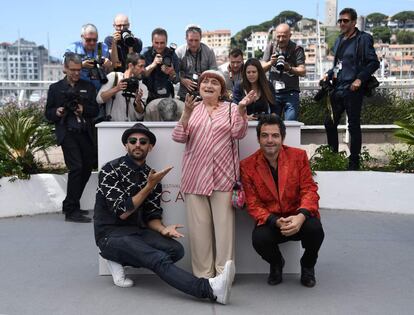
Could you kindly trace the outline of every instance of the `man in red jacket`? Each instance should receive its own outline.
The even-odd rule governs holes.
[[[282,282],[282,272],[284,261],[277,244],[292,240],[301,240],[304,253],[301,259],[301,283],[307,287],[312,287],[316,284],[314,268],[317,260],[319,250],[324,238],[324,232],[320,220],[318,201],[317,186],[313,180],[306,152],[303,150],[283,145],[286,133],[286,127],[280,117],[273,115],[265,115],[260,118],[257,128],[257,135],[260,149],[240,163],[241,177],[246,195],[248,212],[257,222],[252,234],[252,240],[253,246],[260,256],[270,264],[270,273],[268,279],[268,284],[275,285]]]

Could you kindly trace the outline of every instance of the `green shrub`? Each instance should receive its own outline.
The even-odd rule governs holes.
[[[340,151],[339,153],[333,152],[329,145],[321,145],[316,149],[315,153],[311,156],[310,162],[311,168],[313,172],[318,171],[343,171],[347,170],[348,166],[348,160],[347,155],[345,151]],[[363,147],[360,156],[360,170],[370,170],[372,164],[376,162],[376,159],[371,156],[366,148],[367,147]]]
[[[387,89],[379,89],[376,94],[369,98],[365,97],[363,103],[361,115],[361,124],[392,124],[396,121],[400,121],[410,113],[410,111],[414,106],[414,100],[407,100],[399,98]],[[305,91],[301,94],[299,120],[306,125],[323,125],[327,113],[326,104],[322,102],[316,102],[313,100],[313,96],[317,91]],[[340,124],[345,124],[345,112],[341,120]]]
[[[409,146],[408,149],[404,150],[391,149],[387,154],[389,158],[389,162],[385,169],[385,170],[390,171],[396,171],[401,172],[414,173],[414,146]]]
[[[16,176],[23,179],[29,178],[31,174],[37,173],[42,165],[35,159],[34,154],[39,151],[44,151],[55,144],[52,126],[48,124],[43,117],[43,109],[38,106],[31,106],[21,108],[14,104],[10,104],[1,109],[0,115],[0,177],[7,176]]]

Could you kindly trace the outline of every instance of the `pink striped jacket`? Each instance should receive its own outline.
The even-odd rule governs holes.
[[[219,191],[231,191],[233,186],[235,175],[234,171],[231,139],[241,139],[246,135],[247,129],[247,115],[241,116],[237,108],[237,104],[231,104],[231,127],[229,117],[229,102],[221,102],[211,118],[202,102],[193,111],[186,130],[179,121],[173,131],[172,138],[175,142],[186,143],[182,166],[181,192],[195,194],[210,196],[214,190]],[[237,178],[239,178],[239,162],[237,150],[237,140],[234,147],[234,156],[236,168]]]

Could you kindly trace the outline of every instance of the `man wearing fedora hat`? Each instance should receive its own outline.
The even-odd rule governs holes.
[[[95,239],[103,257],[107,260],[115,285],[122,287],[129,287],[133,285],[133,281],[125,277],[123,265],[147,268],[151,270],[170,285],[183,292],[199,298],[208,298],[222,304],[226,304],[229,298],[231,284],[234,278],[234,264],[231,260],[227,262],[223,274],[212,279],[197,278],[173,264],[184,256],[183,246],[173,238],[184,237],[177,229],[183,226],[176,224],[165,226],[162,221],[162,210],[160,206],[161,186],[161,180],[173,167],[168,167],[158,172],[150,168],[146,163],[146,157],[156,143],[156,136],[142,123],[138,123],[123,132],[122,138],[127,154],[104,165],[100,172],[96,199],[94,219]]]

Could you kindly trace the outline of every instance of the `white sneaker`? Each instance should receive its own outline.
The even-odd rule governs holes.
[[[117,286],[125,288],[128,287],[132,287],[134,284],[133,280],[126,278],[123,266],[120,264],[116,262],[108,260],[107,261],[106,259],[108,268],[111,273],[113,280],[114,284]]]
[[[208,279],[214,295],[216,296],[216,302],[223,304],[227,304],[229,300],[231,287],[235,274],[235,266],[233,261],[229,259],[226,263],[224,267],[223,273],[218,276]]]

